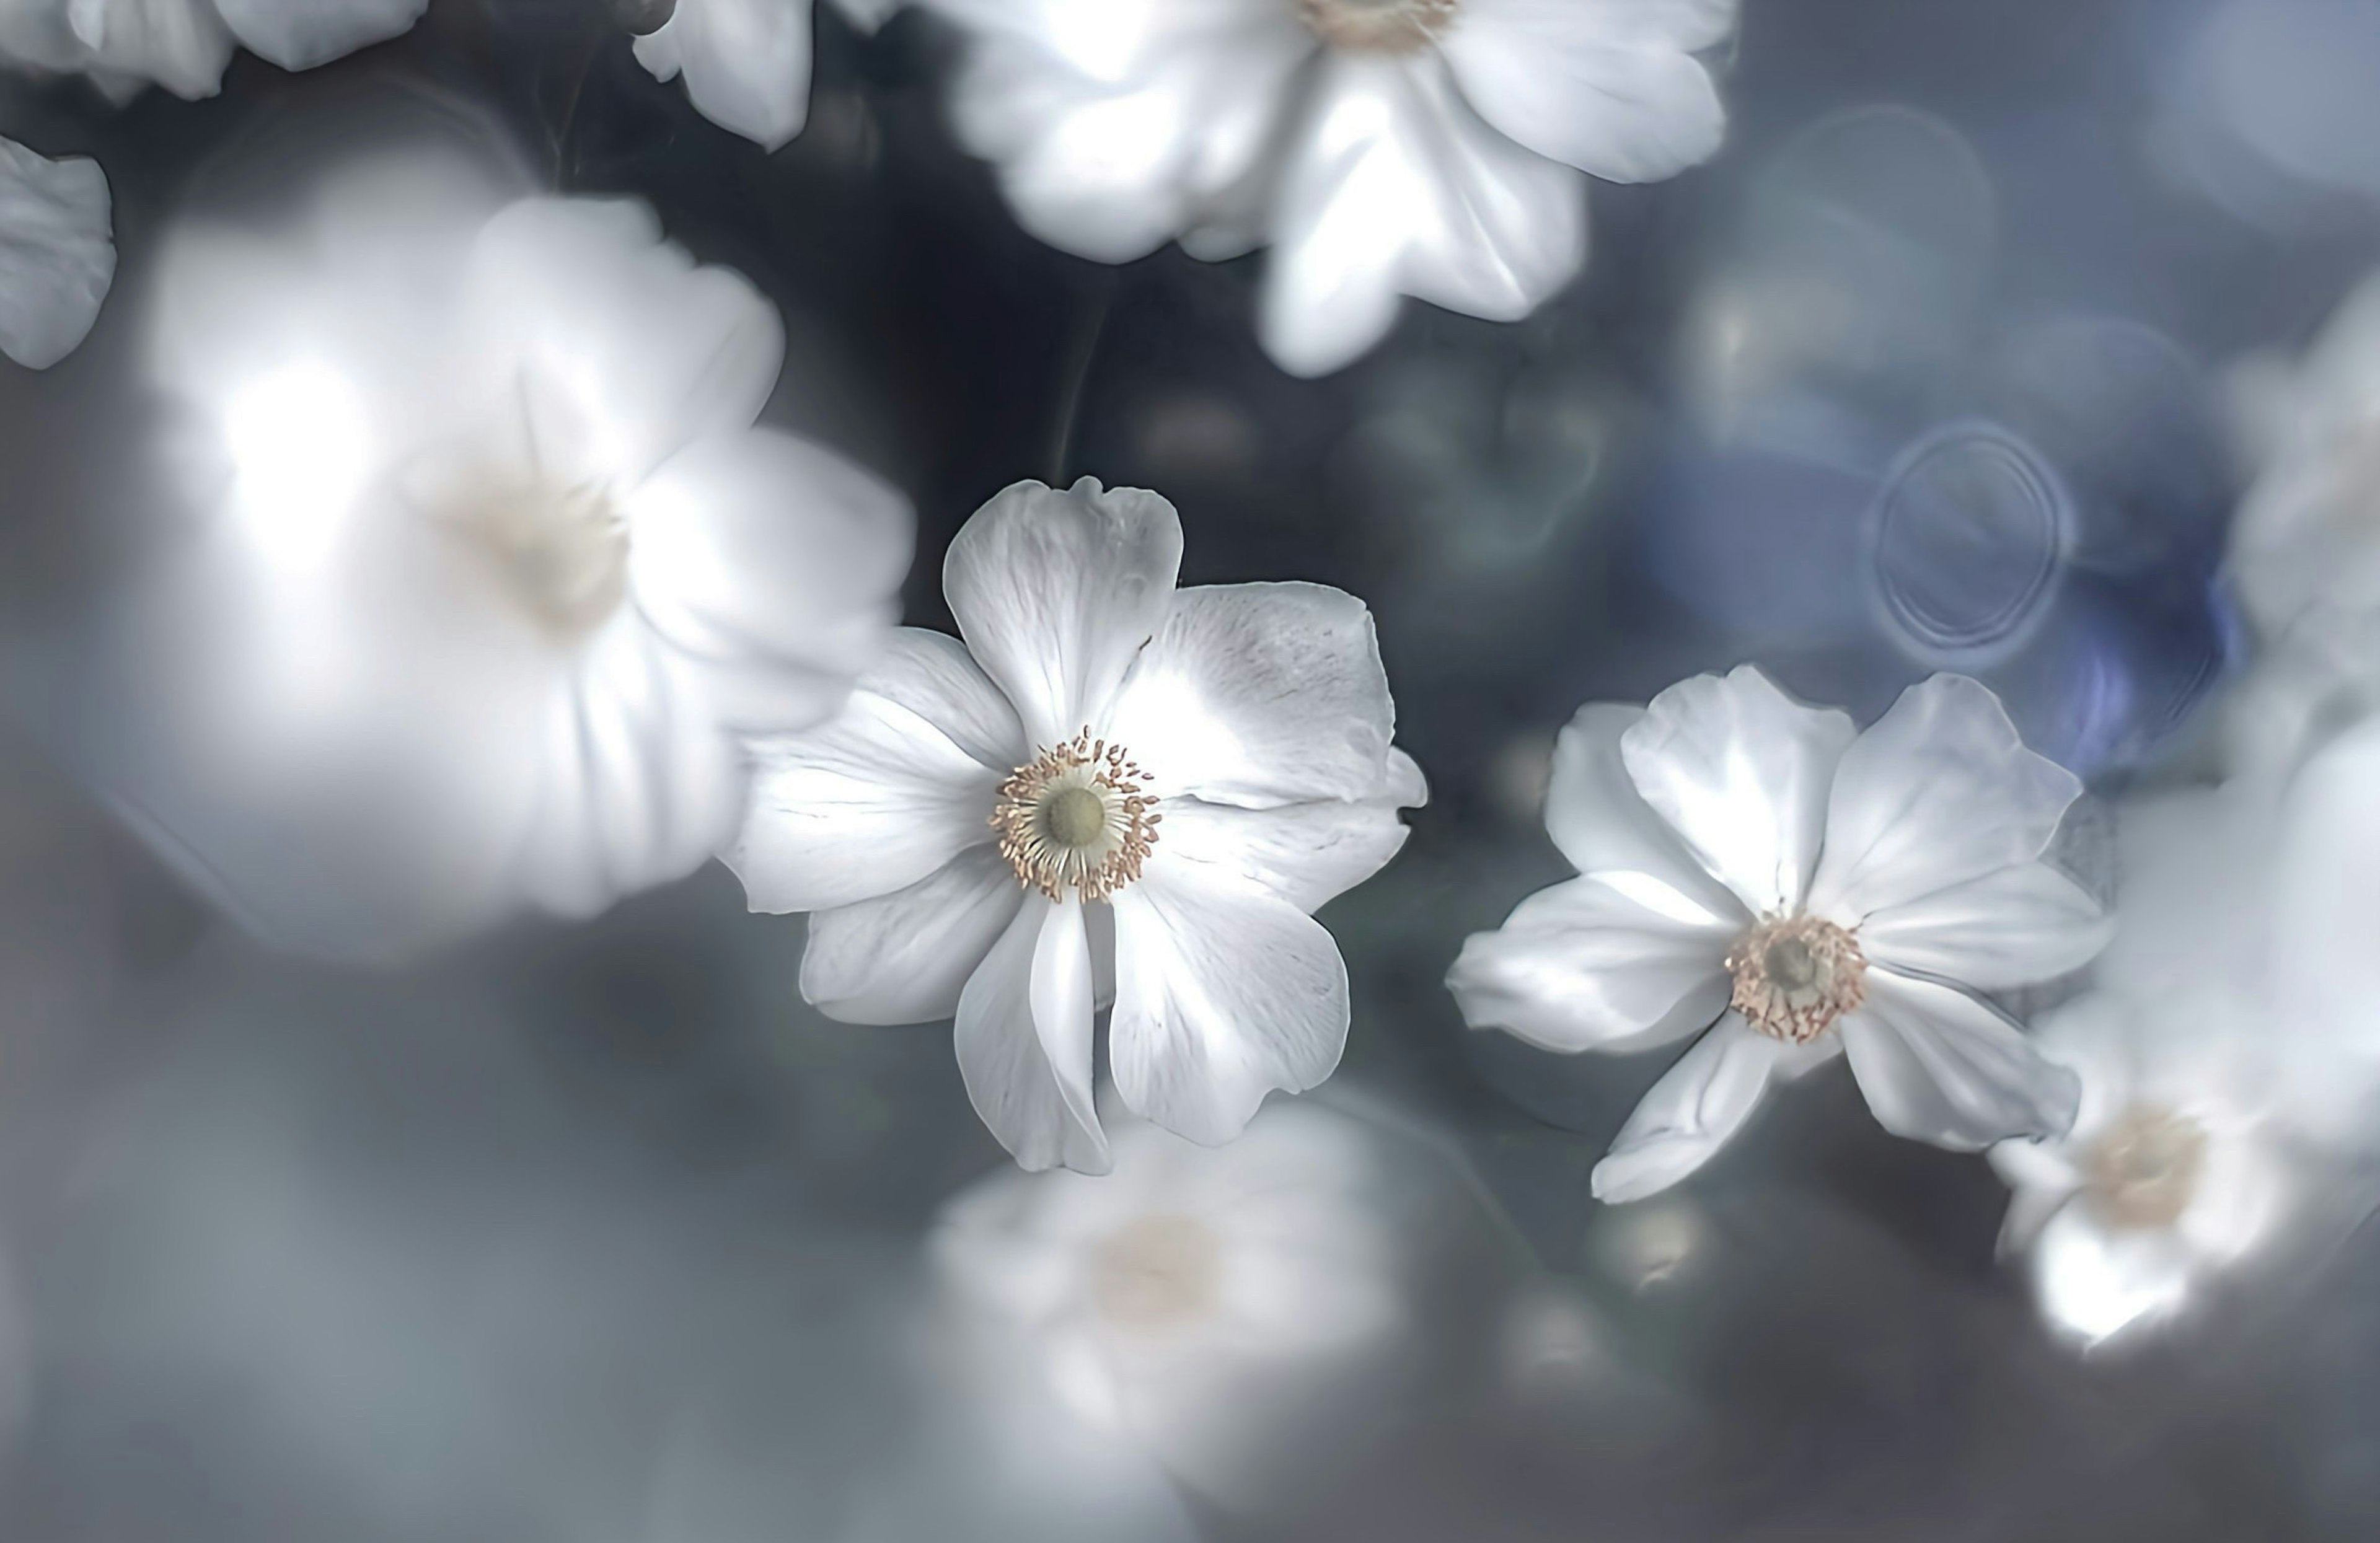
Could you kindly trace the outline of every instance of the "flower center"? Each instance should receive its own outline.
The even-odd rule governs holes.
[[[1762,1033],[1800,1045],[1815,1039],[1864,1000],[1866,962],[1852,931],[1814,916],[1765,918],[1745,931],[1730,949],[1725,961],[1732,980],[1730,1005]]]
[[[1014,772],[1000,784],[990,823],[998,833],[998,847],[1024,884],[1057,900],[1072,886],[1085,901],[1100,901],[1137,877],[1157,839],[1156,800],[1146,792],[1148,778],[1116,744],[1092,739],[1087,727],[1073,740],[1053,747]]]
[[[2084,1163],[2090,1191],[2100,1210],[2115,1227],[2131,1230],[2151,1230],[2172,1226],[2191,1203],[2204,1161],[2207,1138],[2197,1124],[2153,1105],[2131,1108],[2092,1145]]]
[[[1413,52],[1428,45],[1441,33],[1460,8],[1461,0],[1296,0],[1299,15],[1308,29],[1328,43],[1344,49],[1392,53]]]
[[[443,525],[476,548],[508,595],[547,633],[564,642],[582,638],[614,613],[626,594],[629,540],[627,528],[604,489],[598,486],[556,487],[535,482],[504,482],[490,487],[441,511]]]
[[[1120,1328],[1147,1330],[1173,1328],[1206,1316],[1219,1304],[1223,1249],[1212,1228],[1196,1218],[1177,1214],[1148,1214],[1135,1219],[1098,1241],[1090,1251],[1088,1290],[1098,1314]]]

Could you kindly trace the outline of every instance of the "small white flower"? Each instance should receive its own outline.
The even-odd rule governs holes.
[[[1234,1137],[1270,1089],[1306,1090],[1336,1067],[1350,1018],[1346,972],[1333,940],[1309,913],[1384,865],[1405,838],[1395,811],[1427,796],[1417,767],[1390,745],[1394,712],[1367,610],[1352,595],[1309,583],[1175,589],[1183,537],[1175,510],[1157,494],[1084,480],[1064,493],[1026,481],[992,499],[955,536],[944,565],[944,590],[965,641],[907,628],[832,724],[755,744],[759,768],[743,837],[729,857],[758,911],[812,913],[802,972],[804,996],[844,1022],[906,1023],[954,1016],[957,1056],[975,1109],[1023,1166],[1106,1171],[1109,1149],[1092,1102],[1094,1002],[1111,993],[1111,1057],[1116,1087],[1130,1109],[1184,1136],[1210,1145]]]
[[[117,749],[103,779],[181,864],[279,940],[334,953],[395,954],[526,903],[574,917],[694,870],[735,831],[747,776],[736,734],[803,726],[832,715],[888,635],[911,541],[900,495],[828,450],[754,423],[781,371],[782,324],[752,286],[670,245],[641,203],[546,198],[482,202],[443,168],[402,164],[334,181],[289,235],[197,227],[168,245],[155,312],[154,367],[197,451],[181,482],[218,499],[188,577],[208,609],[159,596],[141,610],[170,652],[140,672],[159,687],[125,723],[165,741]]]
[[[1971,992],[2055,978],[2085,964],[2106,942],[2106,923],[2092,897],[2040,858],[2081,786],[2070,774],[2025,748],[1994,695],[1968,678],[1942,674],[1909,689],[1878,723],[1856,735],[1847,714],[1792,702],[1754,667],[1672,686],[1644,709],[1591,703],[1561,733],[1546,804],[1548,833],[1584,876],[1524,900],[1501,929],[1471,937],[1448,978],[1468,1021],[1560,1052],[1649,1050],[1708,1029],[1645,1098],[1593,1174],[1594,1194],[1610,1202],[1644,1197],[1694,1172],[1744,1124],[1768,1088],[1845,1052],[1872,1112],[1894,1134],[1960,1150],[2066,1130],[2075,1110],[2075,1078],[2041,1059],[2015,1027]]]
[[[807,121],[812,58],[812,0],[659,0],[649,7],[662,19],[633,45],[638,59],[657,80],[669,81],[682,74],[696,109],[710,121],[772,150],[798,135]],[[897,0],[835,0],[836,6],[856,25],[873,30],[893,7]]]
[[[1252,1459],[1280,1441],[1307,1440],[1280,1404],[1311,1398],[1334,1371],[1358,1371],[1393,1351],[1411,1320],[1402,1272],[1412,1249],[1389,1225],[1378,1197],[1380,1157],[1356,1122],[1319,1107],[1292,1106],[1269,1110],[1231,1148],[1204,1149],[1137,1121],[1122,1124],[1114,1136],[1114,1172],[1099,1180],[1070,1173],[997,1175],[958,1197],[945,1209],[930,1243],[935,1267],[998,1382],[1038,1382],[1072,1420],[1210,1489],[1243,1488]]]
[[[285,70],[304,70],[407,31],[427,9],[429,0],[8,0],[0,6],[0,58],[44,71],[88,74],[113,95],[128,98],[152,80],[191,100],[214,94],[236,46],[246,47]]]
[[[0,137],[0,352],[26,368],[46,369],[72,352],[90,332],[113,280],[115,266],[109,188],[100,166],[89,159],[49,160],[13,141]]]
[[[1735,0],[924,0],[975,37],[954,104],[958,132],[971,152],[996,163],[1019,221],[1045,241],[1098,261],[1128,261],[1177,237],[1194,256],[1221,259],[1272,242],[1259,322],[1263,345],[1286,370],[1310,376],[1345,366],[1386,335],[1403,295],[1498,321],[1523,318],[1580,271],[1587,249],[1583,173],[1630,183],[1665,178],[1712,155],[1721,140],[1724,115],[1708,74],[1692,54],[1722,41],[1733,24]]]
[[[2047,1016],[2035,1036],[2042,1053],[2080,1075],[2082,1098],[2070,1134],[2044,1143],[2010,1142],[1993,1148],[1990,1160],[2013,1191],[2002,1238],[2003,1252],[2025,1252],[2033,1288],[2044,1316],[2063,1330],[2094,1344],[2131,1325],[2166,1318],[2183,1307],[2200,1277],[2235,1262],[2270,1237],[2288,1202],[2289,1182],[2283,1146],[2286,1123],[2275,1116],[2271,1086],[2251,1054],[2256,1038],[2236,1032],[2256,1014],[2234,1010],[2230,1026],[2209,1027],[2228,1009],[2194,995],[2140,1009],[2106,995],[2086,998]]]

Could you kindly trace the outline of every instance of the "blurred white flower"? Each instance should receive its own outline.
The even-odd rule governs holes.
[[[1991,1149],[1990,1160],[2013,1191],[2001,1241],[2003,1253],[2024,1253],[2033,1290],[2046,1319],[2088,1344],[2178,1312],[2201,1277],[2241,1258],[2272,1235],[2289,1200],[2288,1122],[2277,1110],[2272,1081],[2258,1062],[2260,1014],[2246,1003],[2193,990],[2139,1006],[2108,995],[2089,996],[2045,1017],[2034,1037],[2041,1052],[2080,1075],[2082,1098],[2070,1134],[2046,1142],[2006,1142]]]
[[[1722,42],[1733,25],[1735,0],[922,0],[973,34],[954,107],[958,133],[972,152],[996,163],[1017,218],[1042,240],[1099,261],[1129,261],[1176,237],[1195,257],[1222,259],[1272,242],[1258,325],[1264,346],[1285,370],[1313,376],[1348,365],[1388,333],[1403,295],[1497,321],[1523,318],[1580,271],[1587,251],[1584,172],[1619,182],[1662,179],[1711,156],[1723,137],[1723,113],[1709,74],[1692,54]]]
[[[340,180],[284,238],[206,227],[179,233],[164,253],[153,341],[155,374],[186,421],[195,453],[181,480],[216,492],[216,518],[190,582],[207,609],[197,618],[153,598],[141,617],[187,671],[133,719],[177,725],[164,747],[120,754],[106,781],[184,869],[283,940],[339,953],[392,954],[527,903],[574,917],[693,870],[733,833],[747,775],[735,734],[801,726],[832,715],[888,636],[911,538],[900,495],[828,450],[754,423],[778,380],[783,343],[779,317],[750,284],[665,243],[652,213],[638,202],[533,198],[501,206],[438,169],[398,166]]]
[[[1708,1029],[1645,1096],[1592,1175],[1597,1197],[1621,1202],[1657,1193],[1699,1168],[1743,1125],[1768,1089],[1845,1052],[1872,1112],[1893,1134],[1959,1150],[2065,1131],[2075,1111],[2075,1078],[2041,1059],[2016,1027],[1971,992],[2050,978],[2082,966],[2106,943],[2107,927],[2095,901],[2040,857],[2082,786],[2072,775],[2026,749],[1994,695],[1968,678],[1941,674],[1909,689],[1878,723],[1856,735],[1847,714],[1792,702],[1755,668],[1675,685],[1644,709],[1591,703],[1561,733],[1547,802],[1548,832],[1584,876],[1525,899],[1501,929],[1471,937],[1448,978],[1468,1021],[1560,1052],[1649,1050]]]
[[[26,368],[46,369],[72,352],[89,333],[113,281],[115,263],[111,227],[111,200],[106,178],[96,162],[82,157],[53,162],[9,140],[0,137],[0,352]]]
[[[1418,768],[1390,745],[1394,712],[1367,610],[1343,591],[1300,582],[1175,589],[1183,536],[1174,508],[1157,494],[1081,480],[1068,492],[1025,481],[972,516],[947,553],[943,589],[965,640],[905,628],[839,720],[809,732],[758,741],[751,809],[730,859],[758,911],[811,912],[801,988],[828,1014],[853,1023],[910,1023],[954,1016],[957,1056],[975,1109],[1023,1166],[1106,1171],[1109,1150],[1093,1103],[1093,1013],[1111,994],[1111,1058],[1117,1090],[1132,1110],[1193,1140],[1217,1144],[1235,1136],[1270,1089],[1309,1089],[1336,1067],[1350,1018],[1344,962],[1311,911],[1384,865],[1406,834],[1394,811],[1427,797]]]
[[[799,134],[808,117],[812,54],[812,0],[662,0],[647,7],[662,18],[633,45],[638,59],[657,80],[669,81],[683,73],[692,104],[710,121],[773,150]],[[834,0],[835,6],[856,26],[871,30],[881,23],[901,0]]]
[[[305,70],[408,30],[427,9],[429,0],[7,0],[0,6],[0,60],[44,71],[85,74],[120,101],[152,81],[191,100],[215,94],[235,47],[244,46],[285,70]]]
[[[1412,1245],[1398,1237],[1378,1201],[1379,1157],[1358,1123],[1326,1109],[1302,1104],[1268,1110],[1232,1148],[1204,1149],[1138,1121],[1118,1124],[1112,1174],[1097,1180],[1071,1173],[995,1175],[951,1202],[930,1239],[934,1263],[995,1383],[1037,1384],[1071,1421],[1210,1489],[1239,1494],[1279,1443],[1311,1442],[1323,1428],[1310,1401],[1344,1395],[1350,1379],[1391,1355],[1414,1328],[1403,1272]],[[1035,1449],[1054,1438],[1037,1431]]]

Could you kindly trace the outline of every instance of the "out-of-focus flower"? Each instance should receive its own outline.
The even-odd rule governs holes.
[[[1843,712],[1794,703],[1754,667],[1672,686],[1644,709],[1590,703],[1560,735],[1547,804],[1548,832],[1584,876],[1525,899],[1500,930],[1472,936],[1448,978],[1468,1020],[1557,1051],[1633,1051],[1708,1030],[1645,1096],[1592,1175],[1596,1196],[1615,1202],[1654,1194],[1695,1171],[1745,1124],[1768,1088],[1845,1052],[1872,1112],[1893,1134],[1959,1150],[2065,1131],[2075,1111],[2075,1078],[2040,1058],[2015,1027],[1970,992],[2052,978],[2082,966],[2105,944],[2107,928],[2095,900],[2041,857],[2082,785],[2071,774],[2026,749],[1994,695],[1968,678],[1941,674],[1910,689],[1864,734]]]
[[[782,324],[752,286],[664,242],[652,213],[638,202],[533,198],[502,206],[407,168],[357,175],[328,190],[288,240],[202,227],[177,236],[164,259],[153,361],[196,445],[186,481],[219,492],[203,585],[237,619],[176,645],[204,661],[158,712],[186,723],[172,782],[144,755],[106,778],[182,866],[273,930],[334,952],[389,954],[524,903],[575,916],[693,870],[733,833],[747,775],[735,734],[803,726],[831,715],[882,647],[910,548],[907,508],[896,492],[828,450],[754,423],[780,374]],[[352,894],[416,891],[417,897],[329,920]],[[355,860],[359,832],[372,835],[384,873]]]
[[[631,0],[632,29],[640,16],[653,18],[633,46],[638,59],[657,80],[669,81],[682,74],[696,109],[710,121],[772,150],[799,134],[808,118],[812,55],[812,0]],[[834,0],[835,6],[855,24],[872,30],[895,8],[901,0]]]
[[[111,230],[111,200],[106,178],[96,162],[87,159],[49,160],[13,141],[0,137],[0,353],[30,369],[46,369],[72,352],[89,333],[113,281],[115,261]]]
[[[189,100],[215,94],[235,47],[244,46],[285,70],[305,70],[407,31],[425,11],[430,0],[9,0],[0,6],[0,59],[43,71],[87,74],[114,98],[128,99],[152,80]]]
[[[1175,237],[1196,257],[1224,258],[1272,242],[1258,328],[1266,348],[1286,370],[1310,376],[1346,366],[1388,333],[1403,295],[1499,321],[1523,318],[1581,269],[1587,249],[1583,173],[1628,183],[1668,177],[1712,155],[1723,136],[1723,112],[1707,71],[1692,55],[1723,41],[1734,22],[1731,0],[924,0],[974,34],[954,109],[959,132],[972,152],[996,163],[1020,221],[1049,243],[1099,261],[1128,261]]]
[[[1378,1205],[1378,1155],[1356,1121],[1310,1104],[1267,1111],[1232,1148],[1204,1149],[1138,1121],[1118,1125],[1111,1176],[1000,1174],[958,1197],[946,1209],[929,1246],[961,1318],[986,1330],[974,1338],[994,1379],[1038,1382],[1067,1416],[1192,1480],[1229,1490],[1270,1444],[1313,1440],[1310,1400],[1396,1349],[1413,1325],[1403,1273],[1413,1245],[1399,1239]]]
[[[1989,1158],[2013,1192],[2001,1240],[2004,1253],[2024,1253],[2035,1299],[2051,1323],[2089,1343],[2179,1311],[2202,1275],[2237,1261],[2271,1235],[2288,1203],[2287,1121],[2277,1113],[2272,1079],[2257,1065],[2259,1016],[2243,1002],[2217,994],[2192,993],[2138,1005],[2107,994],[2085,998],[2046,1016],[2034,1036],[2043,1053],[2080,1075],[2082,1098],[2070,1134],[2046,1142],[2003,1142]]]
[[[1336,1067],[1350,1019],[1345,965],[1312,911],[1383,866],[1406,834],[1395,812],[1427,797],[1419,769],[1390,743],[1395,714],[1367,610],[1337,589],[1293,583],[1175,589],[1183,536],[1174,508],[1157,494],[1084,480],[1067,492],[1022,482],[991,500],[955,536],[944,565],[944,589],[965,641],[907,628],[840,718],[813,731],[756,741],[757,778],[742,837],[729,856],[757,911],[812,913],[802,972],[803,994],[832,1017],[865,1024],[955,1019],[956,1052],[975,1109],[1023,1166],[1105,1172],[1111,1157],[1093,1103],[1093,1013],[1111,995],[1111,1057],[1116,1086],[1128,1107],[1176,1133],[1210,1145],[1234,1137],[1269,1090],[1312,1088]]]

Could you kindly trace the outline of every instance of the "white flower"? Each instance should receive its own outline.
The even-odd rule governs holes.
[[[2086,998],[2046,1017],[2035,1037],[2042,1052],[2080,1075],[2082,1097],[2073,1128],[2064,1138],[1996,1146],[1990,1160],[2014,1190],[2002,1237],[2003,1252],[2026,1252],[2031,1282],[2044,1316],[2084,1343],[2097,1343],[2131,1325],[2168,1318],[2183,1307],[2201,1276],[2237,1261],[2270,1236],[2287,1204],[2286,1122],[2276,1115],[2271,1084],[2254,1062],[2256,1014],[2239,1004],[2189,991],[2138,1009],[2107,995]]]
[[[111,232],[111,200],[106,178],[96,163],[87,159],[49,160],[13,141],[0,137],[0,352],[26,368],[46,369],[72,352],[89,333],[111,285],[116,264]]]
[[[695,108],[710,121],[773,150],[800,133],[808,115],[812,48],[812,0],[676,0],[653,7],[664,19],[633,45],[638,59],[657,80],[668,81],[683,74]],[[873,30],[890,13],[898,0],[835,0],[836,6],[857,26]]]
[[[1672,686],[1644,709],[1591,703],[1561,733],[1547,799],[1548,832],[1584,876],[1525,899],[1501,929],[1471,937],[1448,978],[1469,1021],[1563,1052],[1648,1050],[1708,1029],[1645,1098],[1592,1177],[1598,1198],[1632,1200],[1668,1187],[1702,1165],[1745,1124],[1767,1089],[1845,1052],[1872,1112],[1893,1134],[1956,1149],[1977,1149],[2006,1137],[2062,1133],[2075,1111],[2075,1078],[2044,1061],[1998,1013],[1969,992],[2054,978],[2084,965],[2107,942],[2098,905],[2041,857],[2081,785],[2070,774],[2025,748],[1994,695],[1967,678],[1941,674],[1912,688],[1864,734],[1842,712],[1803,707],[1747,666]]]
[[[836,723],[753,747],[759,765],[743,837],[729,857],[758,911],[812,912],[801,980],[805,997],[845,1022],[906,1023],[954,1016],[957,1056],[975,1109],[1023,1166],[1106,1170],[1109,1149],[1092,1102],[1094,1000],[1113,992],[1110,1061],[1125,1105],[1192,1140],[1217,1144],[1236,1136],[1269,1089],[1309,1089],[1336,1067],[1349,1021],[1348,980],[1334,941],[1309,913],[1385,864],[1405,837],[1394,811],[1425,799],[1419,770],[1390,744],[1394,712],[1366,608],[1343,591],[1296,582],[1175,589],[1183,537],[1174,509],[1156,494],[1084,480],[1064,493],[1030,481],[1008,489],[972,517],[950,545],[943,589],[965,640],[906,629]]]
[[[952,1201],[931,1237],[932,1259],[998,1386],[1039,1383],[1068,1418],[1212,1491],[1245,1492],[1268,1447],[1306,1440],[1317,1424],[1284,1410],[1385,1359],[1413,1326],[1402,1271],[1412,1246],[1400,1241],[1379,1204],[1381,1158],[1363,1128],[1348,1117],[1311,1105],[1271,1109],[1232,1148],[1203,1149],[1140,1122],[1121,1124],[1114,1136],[1115,1172],[1098,1180],[1073,1173],[999,1174]]]
[[[0,6],[0,58],[42,70],[90,75],[114,96],[128,97],[152,79],[185,99],[213,95],[236,46],[244,46],[286,70],[305,70],[408,30],[427,8],[429,0],[8,0]]]
[[[1101,261],[1128,261],[1177,237],[1194,256],[1220,259],[1273,242],[1259,319],[1263,344],[1287,371],[1319,375],[1350,363],[1387,334],[1403,295],[1498,321],[1523,318],[1581,270],[1587,249],[1583,173],[1627,182],[1665,178],[1712,155],[1723,134],[1723,114],[1708,74],[1691,54],[1721,42],[1732,26],[1735,0],[925,0],[975,34],[954,105],[957,129],[970,151],[995,163],[1021,223],[1049,243]]]
[[[186,581],[200,597],[137,607],[164,632],[154,695],[127,723],[166,742],[123,748],[103,779],[184,867],[281,940],[338,953],[393,954],[527,903],[575,916],[693,870],[733,833],[748,776],[735,735],[811,724],[832,714],[888,635],[910,546],[907,507],[896,493],[831,452],[754,422],[778,379],[783,342],[777,314],[747,282],[665,244],[651,212],[638,202],[533,198],[501,206],[457,184],[448,168],[402,165],[335,183],[288,237],[202,228],[180,234],[166,250],[155,320],[154,369],[198,447],[183,483],[220,492],[215,520]]]

